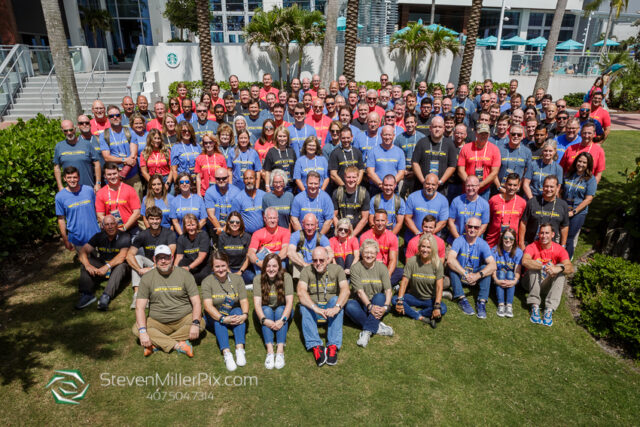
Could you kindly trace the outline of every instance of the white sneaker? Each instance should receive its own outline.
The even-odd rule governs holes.
[[[137,291],[136,290],[133,295],[132,304],[131,302],[130,309],[132,309],[132,310],[136,308]],[[135,289],[137,290],[137,288],[133,288]]]
[[[275,364],[274,354],[273,353],[269,353],[266,355],[265,364],[265,368],[269,370],[273,369]]]
[[[387,325],[382,322],[380,322],[376,334],[383,336],[392,336],[394,335],[394,331],[391,327]]]
[[[357,341],[357,345],[360,346],[364,348],[367,346],[371,336],[372,335],[370,331],[362,330],[359,335],[359,339]]]
[[[285,365],[285,358],[283,353],[277,353],[275,357],[275,368],[278,369],[282,369]]]
[[[245,354],[245,350],[243,349],[238,348],[235,353],[236,355],[236,362],[237,366],[245,366],[247,362],[246,361]]]
[[[224,352],[224,359],[226,367],[228,371],[235,371],[237,368],[237,366],[230,351],[226,351],[228,352]]]

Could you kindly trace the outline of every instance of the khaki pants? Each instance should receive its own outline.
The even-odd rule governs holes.
[[[562,273],[554,277],[548,276],[544,280],[540,271],[528,270],[527,275],[526,276],[529,288],[529,294],[527,298],[527,303],[530,304],[540,305],[541,301],[541,293],[546,291],[545,308],[556,311],[560,303],[564,286],[566,279],[565,275]]]
[[[167,353],[173,349],[178,341],[185,341],[189,339],[189,333],[192,323],[192,314],[191,313],[176,321],[163,324],[150,317],[147,318],[147,332],[153,345],[157,346]],[[137,337],[139,337],[138,325],[135,323],[132,328],[132,332]],[[204,321],[201,320],[200,327],[200,334],[204,329]]]

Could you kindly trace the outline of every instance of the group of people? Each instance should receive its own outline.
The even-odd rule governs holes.
[[[605,167],[604,143],[610,131],[610,117],[601,105],[603,93],[595,91],[575,116],[570,115],[563,99],[555,100],[541,89],[525,99],[518,92],[518,81],[496,91],[490,79],[470,94],[468,86],[448,84],[427,94],[427,82],[420,82],[416,94],[380,76],[381,90],[368,89],[342,77],[323,88],[319,77],[293,81],[287,91],[274,88],[270,74],[264,74],[263,87],[240,88],[236,75],[229,78],[230,89],[221,97],[219,84],[213,84],[197,103],[188,98],[185,85],[178,84],[178,97],[156,102],[152,113],[144,96],[124,98],[121,106],[93,102],[93,119],[83,115],[61,123],[65,139],[55,146],[54,173],[59,188],[55,206],[62,240],[68,249],[77,251],[81,267],[77,310],[95,303],[104,311],[119,292],[131,282],[136,321],[133,328],[147,356],[158,350],[181,352],[193,357],[191,341],[197,339],[205,328],[214,334],[229,371],[246,364],[244,344],[249,314],[248,290],[253,290],[254,320],[260,324],[267,352],[266,368],[284,368],[284,347],[297,293],[304,343],[319,365],[335,365],[342,344],[343,314],[362,330],[356,344],[365,348],[373,335],[390,336],[395,331],[382,320],[392,310],[435,328],[447,311],[444,299],[455,301],[464,314],[487,318],[486,306],[493,289],[498,305],[497,316],[512,318],[514,294],[518,282],[526,289],[531,322],[551,326],[581,229]],[[465,295],[465,287],[478,290],[474,308]],[[322,322],[327,324],[326,347],[317,330]],[[98,299],[95,293],[103,281],[108,283]],[[235,358],[229,346],[230,333],[235,341]]]

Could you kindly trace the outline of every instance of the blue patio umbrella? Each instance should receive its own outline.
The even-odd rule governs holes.
[[[518,36],[514,36],[510,38],[505,40],[502,40],[501,45],[504,46],[514,46],[529,45],[528,41]]]
[[[483,39],[479,39],[476,41],[476,45],[479,46],[484,46],[486,47],[491,46],[495,47],[497,44],[497,37],[493,36],[489,36]]]
[[[337,31],[346,31],[346,17],[338,17],[337,20]],[[362,25],[358,24],[358,29],[362,29],[363,27]]]
[[[541,36],[531,39],[527,41],[529,46],[534,47],[546,47],[547,43],[548,43],[547,39]]]
[[[581,49],[584,45],[580,43],[571,39],[568,40],[563,42],[557,45],[556,48],[558,50],[572,50]]]
[[[607,42],[607,46],[618,46],[621,44],[611,39],[608,39]],[[598,47],[602,47],[604,43],[604,40],[602,40],[598,42],[593,44],[593,46]]]
[[[438,24],[433,24],[426,26],[426,29],[432,31],[436,31],[440,30],[441,31],[445,31],[451,34],[452,35],[458,35],[459,33],[453,30]]]

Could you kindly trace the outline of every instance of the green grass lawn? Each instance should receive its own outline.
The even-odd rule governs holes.
[[[344,328],[344,343],[337,366],[317,368],[310,353],[305,351],[296,321],[289,332],[285,369],[268,371],[263,366],[265,352],[255,320],[250,324],[247,337],[247,366],[232,374],[257,378],[257,385],[177,387],[171,386],[104,386],[106,376],[119,375],[130,377],[172,373],[190,376],[206,373],[221,376],[228,375],[214,337],[209,333],[195,348],[195,358],[159,353],[145,359],[130,330],[135,318],[129,307],[132,290],[126,289],[111,305],[107,313],[96,312],[95,306],[80,312],[73,310],[79,269],[69,252],[53,256],[40,278],[12,291],[1,303],[0,325],[0,392],[3,398],[0,416],[10,424],[194,424],[259,424],[274,425],[382,423],[387,424],[551,424],[555,425],[596,424],[634,425],[640,411],[640,374],[636,365],[613,357],[603,351],[573,319],[566,305],[561,303],[552,328],[530,324],[522,292],[517,292],[514,319],[497,318],[494,302],[488,303],[488,320],[465,316],[453,306],[435,331],[409,319],[388,315],[385,321],[397,331],[395,337],[373,337],[366,350],[356,346],[358,331],[348,324]],[[605,217],[622,177],[614,172],[632,166],[640,147],[640,132],[615,132],[606,145],[608,169],[593,207],[591,224]],[[56,369],[78,369],[90,386],[86,398],[77,405],[58,405],[45,387]],[[588,234],[580,244],[583,251],[596,238]],[[172,393],[177,393],[183,399],[171,401]]]

